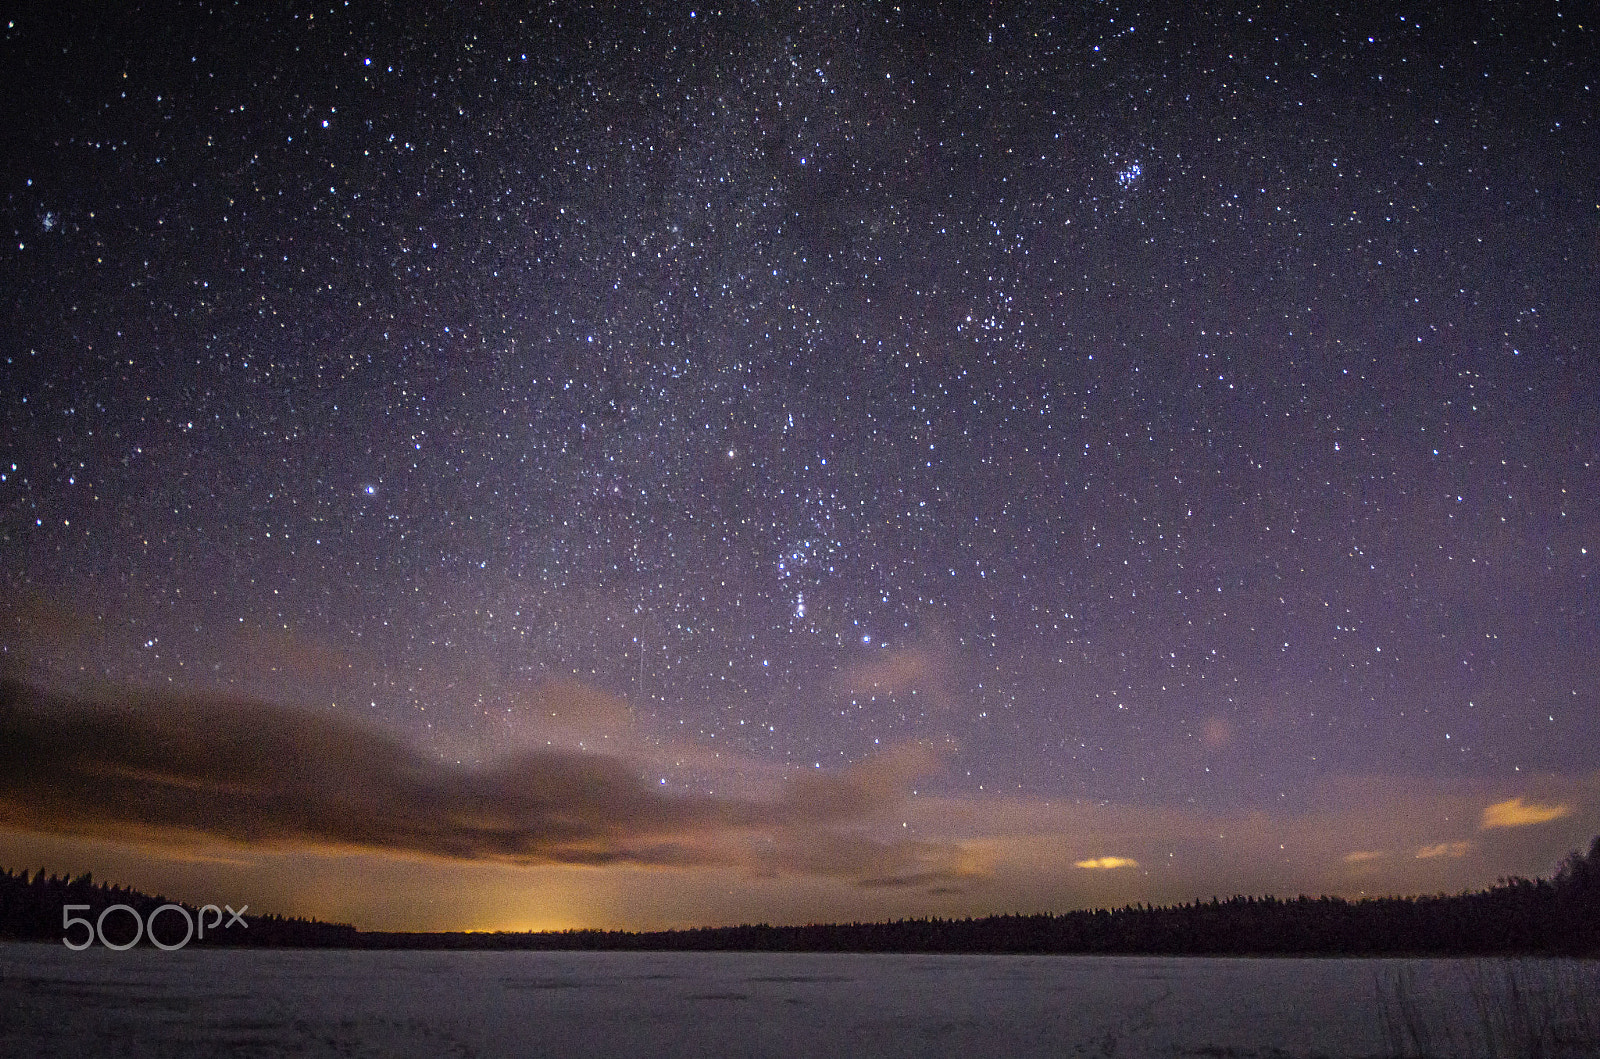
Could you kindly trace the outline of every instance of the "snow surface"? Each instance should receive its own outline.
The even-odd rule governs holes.
[[[0,943],[0,1056],[716,1056],[720,1057],[957,1056],[961,1059],[1046,1056],[1368,1057],[1385,1054],[1377,982],[1404,967],[1416,983],[1453,1002],[1467,998],[1462,970],[1471,961],[852,954],[250,951],[69,951],[62,945]]]

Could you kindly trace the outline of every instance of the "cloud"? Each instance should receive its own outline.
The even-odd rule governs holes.
[[[1128,867],[1138,867],[1138,861],[1130,857],[1118,856],[1103,856],[1076,861],[1075,867],[1094,870],[1110,870]]]
[[[1386,858],[1387,854],[1381,851],[1355,851],[1345,854],[1342,859],[1346,863],[1355,864],[1366,863]]]
[[[951,843],[872,839],[870,826],[900,800],[905,781],[938,765],[931,751],[908,747],[838,773],[806,774],[765,798],[679,794],[654,786],[634,761],[618,756],[548,748],[521,750],[478,768],[446,762],[336,712],[306,712],[249,702],[128,693],[114,702],[66,698],[9,679],[0,682],[0,825],[31,831],[174,844],[214,838],[255,847],[344,849],[450,859],[574,865],[725,866],[829,876],[860,884],[905,885],[964,877],[959,848]],[[583,699],[565,688],[556,698],[571,705]],[[573,710],[594,722],[592,702]]]
[[[1415,855],[1416,859],[1460,858],[1465,856],[1475,848],[1474,843],[1467,841],[1451,841],[1425,846],[1418,850]]]
[[[777,872],[844,878],[863,888],[924,887],[980,878],[988,874],[967,858],[951,856],[951,847],[943,843],[927,841],[882,841],[864,835],[847,833],[827,833],[813,836],[807,841],[780,844],[769,858]]]
[[[934,652],[918,648],[869,652],[866,658],[843,671],[838,679],[839,687],[848,694],[861,696],[902,694],[913,689],[931,690],[944,680],[944,668]]]
[[[1221,717],[1212,717],[1205,722],[1202,732],[1202,739],[1205,746],[1212,749],[1222,748],[1232,742],[1234,731],[1233,726],[1228,719]]]
[[[103,623],[88,617],[37,592],[28,592],[21,595],[0,600],[0,628],[12,636],[39,644],[59,646],[88,641],[98,642],[104,635]]]
[[[638,734],[636,717],[626,702],[591,686],[569,679],[554,679],[520,689],[511,696],[512,709],[507,712],[504,729],[495,734],[510,746],[579,746],[595,740],[619,740],[608,749],[637,742],[629,737]]]
[[[1480,829],[1488,829],[1525,826],[1544,823],[1564,817],[1571,813],[1571,807],[1565,804],[1552,805],[1528,804],[1520,796],[1489,805],[1482,812]]]
[[[914,780],[938,771],[940,757],[935,749],[925,744],[908,744],[837,773],[804,772],[788,782],[785,800],[800,819],[824,822],[869,816],[878,807],[898,802],[898,794]]]
[[[348,673],[353,667],[353,660],[344,653],[282,626],[246,627],[234,634],[232,647],[243,661],[257,671],[279,673],[304,681],[320,681],[333,679]]]

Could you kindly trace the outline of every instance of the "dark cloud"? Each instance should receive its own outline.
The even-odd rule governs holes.
[[[859,882],[939,877],[956,852],[950,847],[877,841],[837,827],[858,829],[899,799],[900,782],[932,765],[924,751],[903,751],[833,776],[807,775],[768,801],[659,791],[628,758],[552,749],[525,750],[483,766],[465,766],[428,757],[393,736],[334,712],[315,713],[240,701],[132,693],[98,701],[52,694],[14,680],[0,681],[0,824],[33,831],[165,842],[210,838],[258,846],[338,847],[453,859],[596,865],[620,863],[660,866],[742,865],[762,870],[827,875]],[[747,839],[765,832],[776,837],[758,854]]]

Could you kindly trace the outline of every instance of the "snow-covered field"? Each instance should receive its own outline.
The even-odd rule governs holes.
[[[0,1053],[9,1056],[819,1056],[956,1056],[961,1058],[1050,1056],[1366,1057],[1386,1054],[1377,985],[1408,969],[1413,990],[1428,1004],[1460,1002],[1469,1011],[1472,961],[798,954],[254,951],[69,951],[62,945],[0,944]]]

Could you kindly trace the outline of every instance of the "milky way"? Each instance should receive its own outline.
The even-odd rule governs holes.
[[[571,680],[627,705],[646,742],[684,741],[780,769],[841,769],[913,740],[945,748],[934,790],[1226,809],[1314,808],[1323,778],[1388,773],[1456,780],[1592,770],[1600,744],[1600,434],[1594,27],[1563,5],[1446,18],[1433,7],[1210,14],[1088,4],[957,6],[934,14],[880,5],[439,11],[348,5],[193,6],[170,18],[43,11],[7,22],[0,58],[10,119],[0,162],[0,286],[6,301],[0,381],[0,576],[7,664],[29,679],[65,688],[133,684],[332,709],[409,734],[442,758],[480,759],[522,724],[526,689]],[[666,756],[648,781],[690,793],[713,782],[699,763]]]

